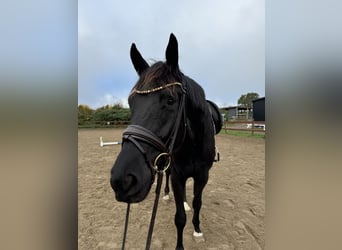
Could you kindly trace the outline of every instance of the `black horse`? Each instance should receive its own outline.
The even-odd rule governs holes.
[[[139,80],[133,88],[129,97],[129,104],[132,112],[131,125],[124,131],[122,148],[111,171],[111,185],[115,192],[116,200],[129,203],[139,202],[145,199],[154,181],[156,166],[162,164],[166,165],[170,162],[171,181],[176,205],[175,223],[177,228],[177,244],[176,249],[183,249],[183,229],[186,223],[186,215],[183,204],[186,180],[191,177],[194,181],[193,216],[194,236],[199,238],[203,235],[200,227],[199,214],[202,203],[202,192],[208,180],[209,172],[215,157],[215,142],[214,135],[221,129],[222,121],[216,105],[211,102],[206,101],[205,94],[200,85],[180,71],[178,64],[178,44],[175,36],[171,33],[166,51],[166,62],[157,62],[150,66],[143,58],[133,42],[131,47],[130,54],[133,65],[139,76]]]

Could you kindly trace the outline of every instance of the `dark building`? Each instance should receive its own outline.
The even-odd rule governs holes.
[[[259,98],[252,101],[253,103],[253,120],[256,121],[265,121],[265,97],[261,97],[263,98]]]

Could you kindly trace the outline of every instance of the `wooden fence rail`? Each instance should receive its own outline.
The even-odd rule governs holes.
[[[226,133],[229,131],[242,131],[251,132],[252,136],[256,132],[266,133],[266,128],[265,121],[250,121],[246,120],[242,121],[241,120],[238,120],[234,121],[225,121],[222,128],[225,132]]]
[[[78,124],[78,127],[81,128],[103,128],[107,127],[108,128],[123,127],[128,126],[130,123],[130,121],[83,121],[83,122]]]
[[[265,122],[263,121],[238,120],[233,120],[235,121],[225,121],[222,128],[225,132],[226,133],[229,131],[239,131],[250,132],[253,136],[255,132],[260,133],[265,133],[266,129]],[[79,128],[94,127],[92,128],[100,127],[104,128],[105,127],[111,128],[112,127],[122,127],[130,125],[130,121],[89,121],[82,124],[79,124]]]

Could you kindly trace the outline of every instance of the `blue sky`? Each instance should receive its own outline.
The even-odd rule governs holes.
[[[136,43],[137,47],[146,60],[151,64],[155,60],[165,60],[165,49],[171,32],[176,35],[179,45],[179,66],[183,72],[198,82],[205,90],[207,99],[214,101],[220,106],[236,105],[237,101],[241,94],[256,92],[261,96],[265,96],[265,19],[265,6],[264,1],[249,0],[243,1],[232,1],[228,0],[214,1],[172,1],[164,3],[156,0],[144,1],[96,1],[84,0],[78,2],[78,103],[88,105],[93,108],[118,102],[127,105],[127,97],[130,90],[138,78],[130,61],[129,50],[132,42]]]

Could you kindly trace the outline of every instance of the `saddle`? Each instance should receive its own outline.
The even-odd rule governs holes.
[[[217,105],[213,102],[209,100],[207,100],[207,104],[209,108],[210,114],[211,112],[212,119],[214,126],[215,130],[215,134],[217,134],[221,131],[223,124],[223,119],[220,111]]]

